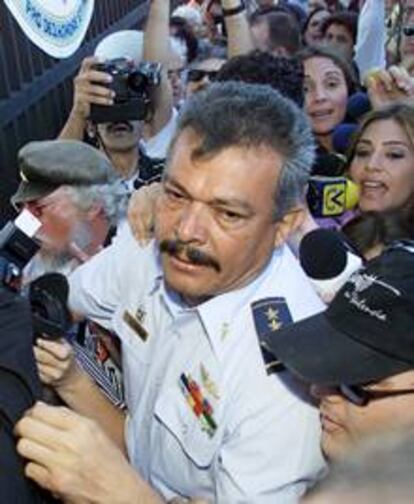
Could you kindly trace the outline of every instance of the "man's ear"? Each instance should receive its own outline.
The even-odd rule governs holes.
[[[288,239],[296,230],[300,228],[304,221],[306,214],[302,206],[298,206],[293,208],[275,223],[275,235],[274,242],[275,248],[279,247],[285,243],[286,243]]]

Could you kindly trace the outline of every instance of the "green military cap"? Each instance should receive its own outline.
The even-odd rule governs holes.
[[[108,183],[115,179],[116,175],[109,160],[98,150],[80,141],[71,140],[31,141],[18,151],[18,159],[21,181],[17,191],[11,199],[13,205],[18,205],[44,197],[51,193],[63,185],[83,186]]]

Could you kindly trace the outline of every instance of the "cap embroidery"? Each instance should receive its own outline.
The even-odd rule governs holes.
[[[359,273],[354,275],[349,279],[349,283],[354,286],[353,292],[349,291],[344,292],[344,297],[349,300],[350,304],[351,304],[361,311],[372,317],[376,318],[383,322],[387,321],[387,315],[383,310],[370,308],[367,303],[366,299],[360,297],[359,294],[374,285],[378,285],[388,290],[400,298],[401,294],[400,291],[388,284],[380,280],[375,275],[363,274]]]
[[[351,292],[353,293],[346,292],[344,294],[351,304],[355,306],[358,309],[373,317],[374,317],[381,321],[387,321],[387,315],[382,310],[378,310],[372,309],[366,304],[366,300],[358,297],[358,292]]]
[[[401,292],[394,287],[378,279],[376,276],[362,273],[358,273],[350,277],[349,282],[355,286],[355,292],[362,292],[370,287],[375,284],[379,285],[387,289],[397,296],[401,297]]]

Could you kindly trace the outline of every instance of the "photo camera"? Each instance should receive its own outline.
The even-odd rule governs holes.
[[[51,339],[57,339],[66,334],[72,324],[67,304],[69,289],[68,283],[65,277],[58,273],[48,273],[31,282],[28,291],[28,295],[32,316],[32,326],[35,337],[40,336]],[[33,237],[42,224],[29,212],[25,209],[14,222],[8,222],[0,232],[0,289],[6,289],[18,296],[20,295],[21,281],[24,269],[40,248],[40,244]]]
[[[138,120],[142,121],[148,118],[151,112],[151,94],[154,88],[160,84],[161,78],[161,64],[149,62],[142,62],[138,65],[125,58],[117,58],[95,65],[94,69],[98,71],[107,73],[111,75],[114,80],[108,85],[115,93],[114,104],[111,106],[92,104],[91,107],[90,120],[94,123],[118,122]]]

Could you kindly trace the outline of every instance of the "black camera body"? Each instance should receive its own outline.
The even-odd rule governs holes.
[[[35,337],[39,335],[51,339],[57,339],[63,336],[69,329],[72,324],[71,317],[67,305],[69,287],[66,279],[63,275],[56,273],[48,273],[38,278],[29,285],[28,300],[32,316],[32,327]],[[0,290],[5,289],[16,296],[20,295],[21,280],[24,268],[38,251],[40,247],[38,242],[26,234],[12,222],[8,222],[4,228],[0,230]]]
[[[36,254],[40,247],[38,243],[27,235],[12,222],[8,222],[0,232],[0,285],[11,290],[18,291],[20,287],[20,282],[23,269],[32,258]]]
[[[118,122],[138,120],[143,120],[147,119],[151,111],[151,94],[154,88],[160,84],[161,78],[161,63],[143,62],[136,66],[133,62],[125,58],[117,58],[95,65],[94,69],[98,71],[107,73],[111,75],[114,80],[108,85],[115,93],[114,104],[111,106],[91,104],[90,120],[95,123]]]

